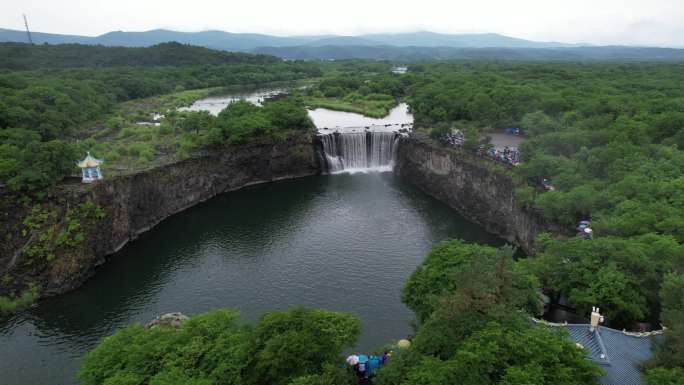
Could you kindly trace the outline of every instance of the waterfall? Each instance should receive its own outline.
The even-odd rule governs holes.
[[[328,172],[332,173],[343,172],[386,171],[392,171],[398,137],[395,132],[369,132],[337,133],[319,135],[322,144],[324,156]]]

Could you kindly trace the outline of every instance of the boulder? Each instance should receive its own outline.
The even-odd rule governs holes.
[[[178,328],[186,321],[190,318],[179,312],[174,312],[161,315],[146,324],[145,327],[149,329],[156,327],[165,327]]]

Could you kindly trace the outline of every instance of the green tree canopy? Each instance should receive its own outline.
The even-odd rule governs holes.
[[[139,324],[132,325],[104,339],[97,348],[88,353],[79,372],[78,376],[84,385],[143,384],[157,385],[178,384],[281,384],[296,383],[341,385],[349,384],[350,374],[345,370],[341,371],[330,366],[342,360],[341,352],[355,343],[360,328],[358,319],[353,315],[319,310],[295,309],[290,311],[266,313],[254,327],[241,320],[238,312],[229,310],[218,310],[197,316],[186,322],[178,329],[163,327],[148,329]],[[334,375],[335,382],[328,382],[327,374]]]
[[[632,238],[602,237],[587,242],[581,239],[555,240],[543,236],[538,242],[539,253],[519,263],[540,279],[542,285],[547,292],[566,295],[571,304],[577,307],[580,313],[588,314],[592,306],[600,306],[607,318],[617,326],[629,326],[632,322],[643,320],[650,314],[659,313],[661,301],[657,294],[665,274],[683,263],[684,257],[682,246],[672,237],[651,234]]]
[[[469,244],[459,240],[453,240],[440,243],[434,247],[425,260],[409,278],[402,292],[402,300],[415,313],[420,321],[426,321],[435,310],[441,298],[455,295],[460,296],[467,305],[487,307],[499,304],[504,304],[529,310],[536,315],[539,311],[539,298],[536,291],[536,281],[529,275],[524,275],[515,268],[512,258],[512,249],[508,248],[498,249],[488,246]]]

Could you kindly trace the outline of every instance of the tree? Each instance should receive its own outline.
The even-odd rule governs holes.
[[[535,314],[539,312],[539,299],[536,293],[535,281],[528,275],[521,274],[513,265],[511,248],[498,249],[488,246],[469,244],[459,240],[444,241],[434,247],[423,262],[409,278],[402,292],[402,300],[410,309],[414,311],[421,322],[426,321],[436,309],[441,298],[455,296],[460,298],[464,306],[474,308],[487,308],[499,304],[504,304],[528,310]]]
[[[666,369],[664,368],[658,368],[650,370],[646,373],[646,385],[684,385],[684,370],[679,368]]]
[[[187,132],[195,132],[195,134],[199,134],[200,131],[204,131],[209,129],[214,123],[215,119],[209,112],[205,111],[201,111],[197,112],[189,112],[185,113],[181,125],[182,129]]]
[[[354,315],[317,310],[298,309],[287,312],[266,313],[254,328],[241,320],[238,312],[229,310],[218,310],[193,317],[178,329],[163,326],[147,329],[139,324],[132,325],[106,338],[92,351],[87,354],[78,375],[84,385],[136,384],[147,383],[151,385],[182,384],[200,385],[219,384],[287,384],[292,381],[297,384],[336,385],[349,384],[348,372],[330,366],[339,361],[342,350],[354,344],[359,331],[359,321]]]
[[[618,327],[627,327],[633,322],[641,320],[660,306],[662,299],[657,296],[664,275],[682,263],[682,246],[671,236],[651,234],[633,238],[601,237],[588,241],[576,238],[565,240],[554,240],[548,237],[542,237],[537,241],[538,253],[520,262],[520,266],[536,276],[542,283],[545,290],[553,295],[566,295],[570,303],[583,314],[588,314],[592,306],[600,306],[609,321]]]
[[[0,180],[4,180],[14,191],[36,191],[44,189],[50,185],[60,181],[74,169],[77,156],[72,145],[60,140],[53,140],[41,143],[37,134],[24,129],[5,129],[0,131]]]
[[[665,276],[663,282],[660,292],[662,308],[661,318],[664,325],[667,329],[664,334],[664,339],[658,342],[655,349],[655,356],[654,365],[661,366],[667,368],[678,368],[678,372],[684,372],[684,275],[677,273],[670,273]]]
[[[521,127],[525,133],[529,135],[534,136],[555,131],[558,129],[558,123],[551,118],[543,112],[539,111],[535,111],[537,112],[528,113],[523,116],[521,123]]]
[[[265,103],[264,108],[265,112],[273,123],[274,128],[281,130],[306,130],[313,129],[314,125],[308,115],[307,111],[300,102],[293,98],[287,98]]]
[[[463,148],[472,152],[474,152],[478,150],[482,142],[480,133],[474,128],[470,127],[465,129],[464,136],[465,139],[463,143]]]
[[[414,346],[407,352],[401,352],[380,369],[375,383],[382,385],[461,384],[476,385],[489,385],[493,384],[508,385],[530,384],[541,385],[564,385],[597,384],[597,379],[603,371],[595,364],[585,358],[585,352],[574,345],[565,331],[532,326],[529,322],[512,327],[505,326],[493,321],[481,325],[477,331],[457,343],[453,352],[447,357],[437,357],[427,354],[418,356]],[[450,335],[442,335],[443,339],[449,339]]]
[[[285,384],[297,377],[320,373],[325,363],[332,363],[339,359],[343,349],[354,346],[360,329],[359,319],[349,314],[337,313],[299,308],[284,312],[276,312],[267,314],[261,318],[255,330],[254,348],[256,352],[249,372],[257,384]]]

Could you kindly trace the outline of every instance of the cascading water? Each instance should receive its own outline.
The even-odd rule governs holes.
[[[343,172],[386,171],[392,171],[398,136],[395,132],[380,132],[366,131],[368,132],[336,133],[320,135],[325,160],[328,172],[332,173]]]

